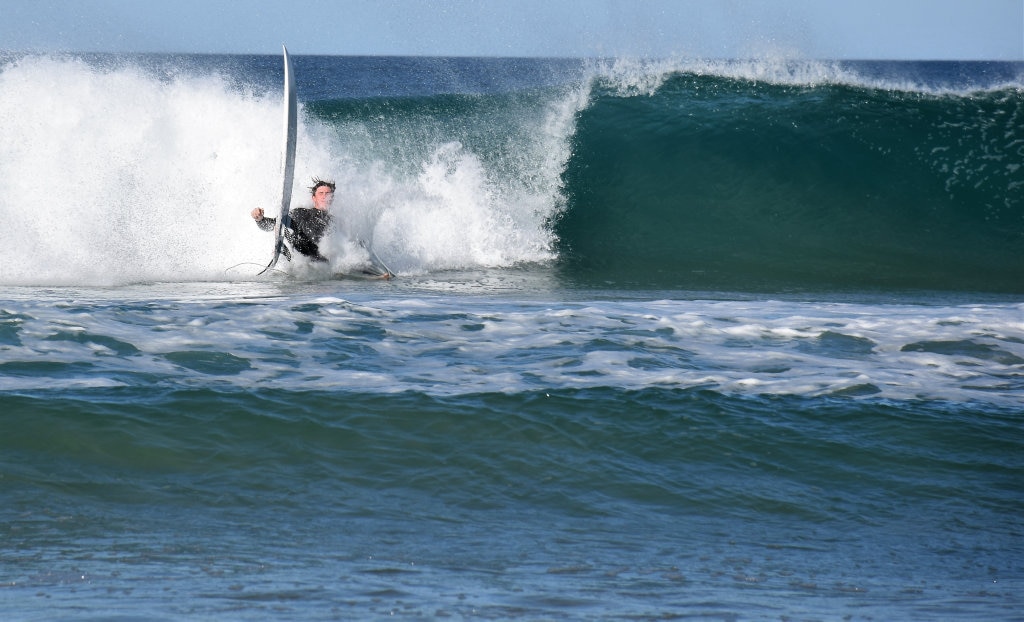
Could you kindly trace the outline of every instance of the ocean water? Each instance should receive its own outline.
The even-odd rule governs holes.
[[[261,277],[272,244],[247,213],[272,204],[279,184],[282,68],[279,56],[7,56],[0,60],[0,213],[9,225],[0,245],[0,612],[9,620],[661,619],[758,620],[1024,619],[1024,91],[1021,63],[883,63],[294,57],[301,107],[294,201],[300,206],[312,176],[335,179],[337,227],[326,241],[331,269],[295,261]],[[364,240],[399,276],[390,282],[334,278],[365,261]]]

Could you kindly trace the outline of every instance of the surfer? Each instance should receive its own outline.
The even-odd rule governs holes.
[[[329,210],[334,198],[335,183],[317,178],[313,178],[313,186],[310,187],[313,204],[312,208],[305,207],[291,209],[284,224],[285,228],[284,236],[294,249],[314,261],[327,263],[328,259],[320,254],[318,244],[328,229],[331,221]],[[257,207],[250,213],[260,229],[273,232],[277,219],[265,217],[263,208]],[[290,252],[285,245],[282,252],[290,261],[291,257]]]

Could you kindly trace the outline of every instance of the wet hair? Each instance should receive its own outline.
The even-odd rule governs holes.
[[[310,187],[311,195],[315,195],[317,189],[324,186],[329,187],[332,193],[335,191],[336,186],[335,182],[323,180],[315,177],[312,180],[314,185]]]

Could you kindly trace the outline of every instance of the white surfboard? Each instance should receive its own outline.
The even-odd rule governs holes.
[[[273,256],[269,263],[259,274],[263,274],[275,266],[281,254],[284,243],[284,226],[289,213],[293,184],[297,135],[297,99],[294,74],[286,46],[283,47],[284,76],[284,140],[282,155],[282,179],[280,203],[280,208],[274,231],[274,243]]]
[[[391,270],[363,240],[357,238],[356,241],[369,255],[369,262],[352,270],[345,272],[337,272],[333,274],[334,278],[343,279],[382,279],[389,280],[396,277]]]

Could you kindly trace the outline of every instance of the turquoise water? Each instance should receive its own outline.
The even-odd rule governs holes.
[[[703,75],[673,74],[650,96],[619,97],[603,89],[580,115],[565,178],[571,205],[556,227],[566,262],[599,282],[611,274],[621,281],[640,271],[643,285],[693,288],[784,289],[912,288],[1022,293],[1024,186],[1024,101],[1018,84],[990,90],[951,93],[945,90],[880,88],[868,80],[857,84],[777,83]]]
[[[297,177],[330,176],[338,182],[339,228],[326,243],[338,271],[365,259],[351,237],[365,238],[399,275],[394,281],[332,280],[329,271],[295,262],[268,277],[256,277],[271,248],[247,212],[274,193],[280,135],[280,59],[239,57],[25,58],[7,62],[0,74],[0,214],[25,224],[0,250],[0,607],[6,619],[654,619],[1019,619],[1024,581],[1024,429],[1024,309],[1020,277],[1019,65],[806,64],[795,67],[687,62],[672,66],[482,59],[295,59],[302,102]],[[52,190],[45,218],[21,218],[42,185]],[[923,230],[900,248],[910,222]],[[849,118],[829,132],[837,109]]]

